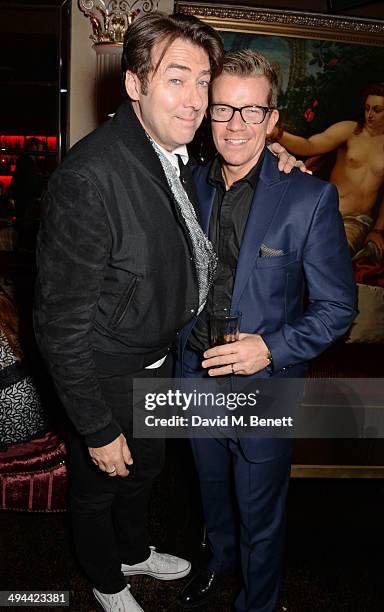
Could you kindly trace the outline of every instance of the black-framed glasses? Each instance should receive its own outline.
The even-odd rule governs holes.
[[[250,124],[261,124],[264,120],[268,112],[272,112],[275,108],[255,105],[249,106],[245,106],[240,108],[225,104],[210,104],[209,110],[212,121],[219,122],[227,122],[231,120],[235,112],[239,112],[244,122]]]

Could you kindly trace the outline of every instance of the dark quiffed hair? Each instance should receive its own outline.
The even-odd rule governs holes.
[[[152,70],[156,71],[167,48],[177,39],[185,40],[202,48],[207,52],[213,77],[217,75],[221,70],[224,49],[222,41],[218,33],[211,27],[195,17],[182,14],[167,15],[159,12],[153,12],[139,17],[133,21],[125,33],[122,58],[122,70],[124,74],[128,70],[137,75],[141,83],[143,93],[145,93],[149,74]],[[165,43],[163,53],[156,67],[152,65],[152,51],[155,45]]]
[[[264,76],[270,84],[270,91],[268,97],[268,106],[276,108],[278,93],[278,77],[276,71],[267,59],[261,54],[252,50],[241,50],[226,53],[224,58],[222,70],[223,73],[229,74],[241,77],[253,77]]]

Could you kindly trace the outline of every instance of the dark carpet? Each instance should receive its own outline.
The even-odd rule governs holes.
[[[384,538],[384,482],[379,480],[312,480],[298,479],[291,481],[287,512],[287,530],[285,564],[280,607],[292,612],[380,612],[384,611],[383,560]],[[1,547],[0,562],[1,589],[70,591],[70,610],[74,612],[91,612],[99,610],[92,595],[91,587],[78,566],[72,548],[68,514],[37,514],[0,512]],[[166,467],[162,475],[156,482],[152,499],[150,527],[154,544],[161,550],[192,559],[194,569],[204,562],[205,551],[200,547],[201,519],[193,472],[184,443],[176,442],[169,447]],[[159,582],[148,577],[134,577],[131,581],[133,593],[146,612],[181,612],[176,603],[177,594],[189,578],[172,582]],[[227,581],[224,591],[208,606],[194,608],[195,612],[230,612],[236,591],[236,581]],[[24,606],[24,610],[37,610]],[[50,608],[40,607],[42,611]]]

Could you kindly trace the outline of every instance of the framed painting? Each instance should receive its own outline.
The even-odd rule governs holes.
[[[349,242],[348,230],[361,240],[349,245],[358,288],[359,314],[347,339],[329,350],[313,362],[311,375],[315,377],[368,378],[384,376],[381,354],[384,341],[384,249],[380,252],[380,240],[384,246],[384,24],[378,21],[300,12],[186,2],[176,2],[176,11],[195,15],[219,30],[227,50],[253,49],[265,55],[276,68],[279,78],[280,134],[289,133],[306,140],[336,125],[351,125],[351,138],[325,156],[305,155],[305,150],[290,151],[309,165],[314,173],[335,183],[339,190],[340,207]],[[359,439],[339,442],[335,440],[298,441],[292,474],[296,476],[384,477],[384,440]],[[370,106],[375,106],[375,113],[382,122],[379,138],[372,139],[372,147],[352,152],[351,141],[361,146],[361,134],[365,135]],[[349,215],[344,215],[342,204],[353,209]],[[203,151],[208,144],[207,140],[196,145]],[[338,184],[340,172],[348,178]],[[345,169],[336,165],[344,159]],[[344,194],[353,194],[350,199],[343,200]],[[366,91],[375,91],[367,98]],[[380,89],[369,90],[373,84]],[[280,142],[289,149],[288,142]],[[367,189],[360,187],[368,182]],[[376,249],[375,236],[379,244]]]

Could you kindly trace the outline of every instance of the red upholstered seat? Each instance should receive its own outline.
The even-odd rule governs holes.
[[[11,446],[6,452],[0,452],[0,508],[6,510],[37,512],[51,512],[64,511],[68,509],[68,481],[66,461],[66,451],[63,439],[53,432],[49,432],[42,437],[29,442]]]

